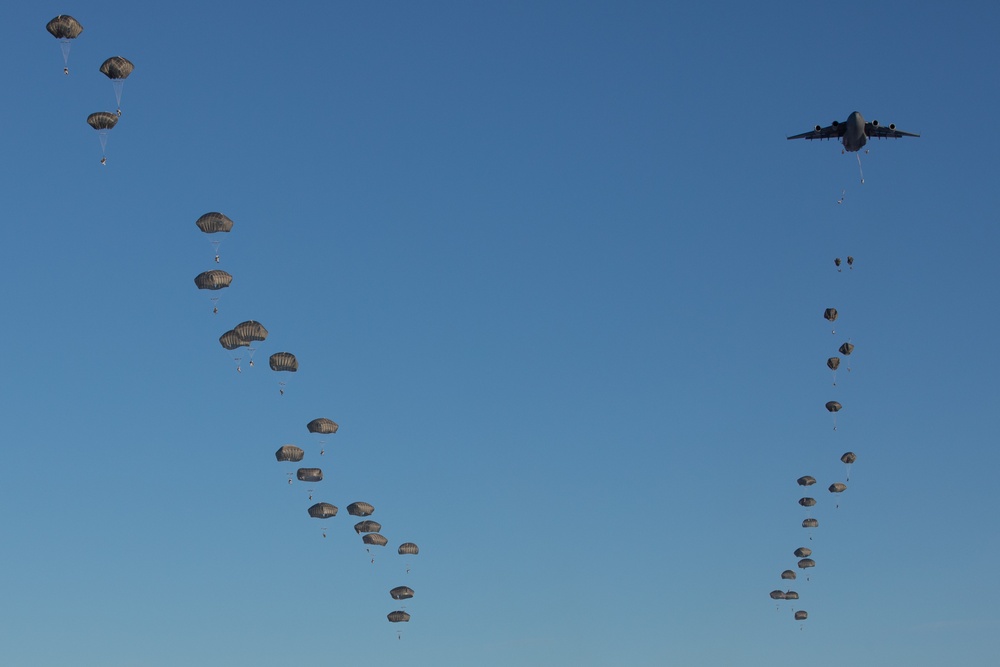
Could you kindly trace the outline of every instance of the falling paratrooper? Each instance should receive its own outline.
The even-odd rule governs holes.
[[[64,61],[64,74],[69,75],[68,61],[72,40],[76,39],[83,31],[83,27],[74,17],[67,15],[59,15],[49,21],[46,27],[47,31],[59,41]]]
[[[216,291],[227,288],[231,285],[233,279],[232,275],[225,271],[219,270],[209,270],[201,273],[193,279],[199,290],[205,290]],[[218,314],[218,296],[211,296],[210,300],[213,304],[213,314]]]
[[[849,451],[843,454],[840,460],[845,464],[846,468],[846,481],[850,481],[851,468],[853,464],[857,459],[855,453]]]
[[[209,212],[201,216],[196,220],[196,224],[202,232],[206,234],[229,233],[232,229],[234,224],[232,220],[222,213],[216,212]],[[213,237],[210,242],[213,248],[215,264],[220,262],[219,247],[222,241],[217,237]]]
[[[837,430],[836,417],[835,413],[839,412],[843,406],[839,402],[835,401],[830,401],[825,404],[826,409],[833,415],[834,425],[834,430]]]
[[[831,324],[835,322],[838,316],[838,312],[836,308],[826,308],[824,312],[824,318],[831,323]],[[832,329],[831,333],[836,334],[835,329]]]
[[[278,352],[271,355],[269,360],[269,364],[272,371],[281,372],[297,372],[298,368],[298,364],[297,360],[293,354],[286,352]],[[279,392],[282,396],[284,393],[285,381],[279,381]]]
[[[133,71],[134,67],[133,63],[121,56],[114,56],[103,62],[100,68],[100,72],[106,75],[112,82],[116,98],[117,108],[117,115],[121,117],[121,98],[123,89],[124,81]]]
[[[118,116],[110,112],[96,112],[89,115],[87,119],[87,123],[98,132],[100,142],[102,150],[102,157],[100,161],[102,165],[106,165],[106,148],[109,131],[114,128],[118,121]]]

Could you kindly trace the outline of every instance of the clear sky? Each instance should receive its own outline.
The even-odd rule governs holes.
[[[7,8],[0,32],[4,68],[0,333],[3,350],[0,491],[0,663],[35,666],[374,664],[441,665],[934,665],[982,662],[1000,655],[996,517],[998,272],[996,82],[998,11],[992,2],[964,11],[942,3],[395,2],[178,3],[22,3]],[[835,143],[785,140],[856,111],[922,137],[873,143],[859,165]],[[327,474],[314,496],[342,508],[323,539],[303,482],[289,485],[272,452],[291,442]],[[196,218],[220,210],[236,222],[221,246],[221,267],[235,276],[216,314],[192,278],[216,265]],[[104,165],[88,113],[114,109],[114,91],[97,67],[114,54],[134,62]],[[217,336],[247,318],[270,329],[253,368],[238,374]],[[797,587],[805,624],[767,598],[802,545],[812,546],[817,566]],[[390,543],[371,564],[345,506],[370,501]],[[83,23],[64,77],[59,46],[43,26],[61,12]],[[819,527],[808,542],[795,478],[816,475]],[[389,625],[390,587],[414,587],[410,624]],[[281,397],[267,355],[292,351],[301,365]],[[304,424],[323,415],[340,423],[322,458]],[[857,348],[834,388],[824,362],[849,337]],[[840,454],[859,454],[838,509],[824,488],[845,478]],[[409,539],[422,548],[407,574],[394,546]],[[834,336],[821,314],[827,306],[841,311]],[[856,266],[837,274],[832,259],[849,255]],[[843,403],[834,432],[826,401]]]

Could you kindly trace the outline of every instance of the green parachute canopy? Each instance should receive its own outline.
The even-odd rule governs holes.
[[[228,272],[220,270],[211,270],[201,273],[195,277],[194,281],[198,289],[217,290],[230,287],[233,277]]]
[[[337,432],[339,425],[331,420],[326,418],[318,418],[311,421],[307,424],[307,428],[310,433],[333,434]]]
[[[282,462],[298,462],[303,460],[304,456],[304,450],[294,445],[284,445],[278,449],[275,454],[277,461]]]
[[[207,233],[230,232],[234,224],[232,220],[222,213],[216,212],[208,212],[197,219],[196,224],[202,232]]]
[[[354,502],[347,506],[347,510],[350,515],[363,517],[368,516],[374,513],[374,508],[371,504],[364,502]]]
[[[326,502],[321,502],[315,504],[308,508],[308,513],[310,517],[324,519],[335,517],[338,511],[338,507]]]

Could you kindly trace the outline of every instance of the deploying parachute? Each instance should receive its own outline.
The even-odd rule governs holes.
[[[197,219],[196,224],[203,233],[212,234],[222,232],[226,233],[230,232],[234,224],[232,220],[223,214],[218,212],[208,212]],[[216,264],[220,262],[219,249],[221,241],[213,238],[211,242],[214,252]]]
[[[106,60],[100,67],[100,72],[106,75],[112,82],[115,93],[117,105],[117,115],[121,117],[121,112],[120,105],[124,81],[134,70],[134,65],[128,60],[120,56],[115,56]]]
[[[109,112],[96,112],[89,115],[86,122],[93,128],[98,131],[102,152],[101,164],[106,164],[106,149],[108,134],[115,126],[118,120],[118,116]]]
[[[354,502],[347,506],[347,510],[350,515],[363,517],[368,516],[374,513],[374,508],[371,504],[364,502]]]
[[[64,60],[64,74],[69,75],[68,62],[68,58],[72,40],[78,37],[83,32],[83,27],[74,17],[67,15],[59,15],[49,21],[46,27],[47,31],[60,42],[61,49]]]

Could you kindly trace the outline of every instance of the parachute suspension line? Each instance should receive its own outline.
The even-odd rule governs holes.
[[[214,239],[210,241],[213,249],[215,263],[220,263],[219,248],[221,244],[221,240],[214,240]]]
[[[121,116],[120,101],[121,101],[124,79],[113,79],[112,82],[116,97],[117,111],[116,111],[118,116]]]
[[[856,153],[856,157],[858,162],[861,181],[861,184],[864,184],[864,179],[863,172],[860,159],[860,154]]]
[[[256,350],[256,348],[252,346],[248,346],[249,358],[249,366],[253,368],[254,364],[253,356]]]
[[[210,297],[210,301],[212,302],[213,308],[213,314],[217,314],[218,312],[218,305],[219,297]]]
[[[71,45],[71,39],[59,39],[60,46],[64,60],[64,74],[67,75],[69,74],[68,65],[68,59],[70,51]]]
[[[98,134],[102,150],[102,155],[106,155],[106,148],[108,137],[108,130],[100,130]]]
[[[842,193],[841,197],[837,202],[837,204],[841,204],[844,202],[846,194],[846,189],[842,189]],[[840,271],[839,267],[838,269],[838,273]]]

